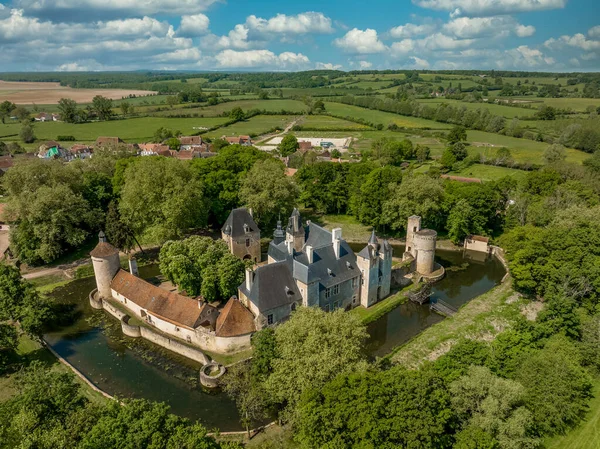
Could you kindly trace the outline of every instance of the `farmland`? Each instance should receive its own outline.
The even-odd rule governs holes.
[[[270,132],[276,128],[283,130],[293,119],[293,116],[266,115],[258,115],[247,120],[241,121],[205,134],[208,138],[218,138],[222,136],[226,136],[249,135],[253,137]]]
[[[62,86],[58,83],[46,83],[12,82],[0,81],[0,102],[5,101],[9,101],[18,104],[28,105],[35,104],[57,104],[61,98],[69,98],[81,103],[90,103],[96,95],[101,95],[108,98],[115,99],[119,99],[133,95],[140,96],[154,95],[154,92],[144,90],[110,89],[73,89],[69,87]]]

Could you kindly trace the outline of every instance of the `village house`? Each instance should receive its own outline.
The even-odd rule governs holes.
[[[464,248],[467,250],[475,251],[479,252],[488,253],[490,249],[489,244],[489,238],[487,237],[476,235],[470,235],[465,238],[464,244]]]
[[[365,248],[356,255],[342,237],[342,230],[338,228],[331,231],[309,222],[304,227],[299,211],[295,208],[285,230],[279,221],[268,251],[268,264],[258,267],[253,271],[247,269],[245,281],[238,289],[240,301],[254,314],[257,329],[283,321],[299,306],[317,306],[328,312],[340,308],[346,310],[359,306],[369,307],[390,294],[391,284],[392,249],[388,242],[379,243],[374,233]]]
[[[86,159],[91,158],[93,154],[93,150],[90,146],[86,145],[79,144],[75,144],[69,149],[70,155],[70,160],[82,159]]]
[[[311,142],[309,141],[299,141],[298,144],[299,146],[298,151],[302,152],[300,153],[305,153],[313,149],[313,146]]]
[[[55,141],[45,141],[39,148],[38,157],[42,159],[62,159],[67,160],[69,155],[66,149],[62,147],[60,143]]]
[[[168,145],[161,144],[157,143],[145,143],[143,144],[138,144],[139,150],[140,148],[139,155],[142,156],[158,156],[156,155],[167,157],[173,157],[173,153],[177,152],[172,151]]]
[[[45,122],[48,121],[59,121],[60,119],[60,115],[53,113],[52,114],[44,112],[37,114],[34,118],[35,121]]]
[[[100,136],[102,137],[98,137],[95,143],[95,148],[102,147],[117,147],[122,144],[126,144],[123,140],[118,137],[108,137]]]
[[[256,263],[261,261],[260,229],[254,220],[251,211],[245,208],[239,208],[231,211],[221,230],[221,234],[231,253],[244,260],[251,260]]]
[[[237,144],[245,146],[252,146],[252,141],[250,136],[243,136],[231,137],[223,136],[222,139],[226,140],[230,145]]]
[[[190,151],[194,150],[200,152],[204,152],[208,151],[208,144],[203,141],[201,136],[183,136],[179,138],[179,140],[181,145],[179,150]]]

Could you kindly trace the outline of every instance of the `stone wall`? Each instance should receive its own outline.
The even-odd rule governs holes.
[[[200,351],[184,344],[172,338],[160,334],[146,327],[140,327],[141,337],[158,345],[190,359],[194,360],[200,363],[205,364],[210,362],[210,358]]]

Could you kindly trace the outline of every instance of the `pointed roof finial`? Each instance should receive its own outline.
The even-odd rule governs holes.
[[[101,230],[98,235],[99,241],[100,242],[107,242],[107,238],[104,232]]]
[[[378,242],[378,240],[375,233],[375,231],[373,228],[372,234],[368,243],[371,244],[377,244]]]

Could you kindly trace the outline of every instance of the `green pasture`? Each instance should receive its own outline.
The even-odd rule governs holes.
[[[363,108],[355,106],[331,102],[325,104],[327,112],[338,116],[364,119],[377,125],[380,123],[385,127],[392,123],[404,128],[418,128],[441,129],[450,129],[451,125],[436,122],[424,119],[399,115],[391,113]]]
[[[448,104],[457,107],[464,107],[469,110],[486,109],[492,114],[504,117],[508,119],[511,119],[519,117],[531,117],[537,112],[537,108],[532,109],[508,106],[493,103],[471,103],[448,99],[440,98],[436,98],[434,99],[421,99],[417,102],[428,104],[434,107],[441,104]]]
[[[259,115],[244,121],[238,122],[229,126],[217,129],[217,130],[204,134],[208,137],[213,138],[219,138],[223,136],[234,136],[245,135],[258,136],[267,133],[277,126],[283,130],[293,120],[293,116],[271,115]]]
[[[565,109],[569,109],[576,111],[585,112],[588,107],[591,106],[595,108],[600,107],[600,99],[584,98],[549,98],[527,97],[514,97],[515,100],[531,101],[534,108],[537,109],[542,103],[556,108]]]
[[[542,156],[549,144],[520,138],[516,138],[480,131],[467,131],[470,154],[478,154],[482,153],[491,157],[494,155],[497,148],[504,147],[509,148],[515,161],[524,163],[543,164]],[[567,161],[577,163],[581,163],[590,156],[586,153],[572,149],[567,149]]]
[[[330,130],[332,131],[344,129],[361,130],[371,129],[368,126],[345,120],[323,115],[306,115],[297,124],[311,129],[320,130]]]
[[[472,166],[456,172],[450,172],[449,175],[459,176],[480,179],[484,181],[494,181],[509,176],[517,179],[521,179],[525,177],[527,173],[526,171],[502,167],[479,164],[474,164]]]
[[[143,117],[120,120],[74,124],[59,122],[43,122],[34,124],[34,131],[38,141],[56,140],[58,135],[65,135],[74,136],[77,142],[94,142],[100,136],[115,136],[129,142],[142,142],[151,140],[157,128],[163,127],[180,131],[186,135],[197,133],[201,131],[198,127],[210,128],[225,123],[229,118],[173,118]],[[19,140],[18,135],[21,125],[17,124],[4,125],[0,124],[0,140],[10,141]]]

